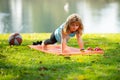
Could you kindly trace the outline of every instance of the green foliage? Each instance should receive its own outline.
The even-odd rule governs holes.
[[[36,34],[38,33],[35,33],[31,34],[21,34],[23,38],[23,41],[21,45],[19,46],[9,46],[8,41],[9,34],[0,34],[0,80],[119,80],[120,78],[119,73],[120,75],[120,34],[84,34],[82,37],[84,41],[85,47],[85,48],[90,47],[97,47],[97,46],[101,48],[105,51],[104,55],[87,55],[81,56],[83,55],[75,56],[70,56],[70,58],[67,58],[63,56],[58,56],[50,54],[46,54],[42,52],[31,49],[26,45],[28,45],[32,44],[33,41],[42,40],[43,40],[49,37],[50,34],[48,33],[44,33]],[[78,47],[77,42],[75,38],[72,38],[68,43],[69,46]]]

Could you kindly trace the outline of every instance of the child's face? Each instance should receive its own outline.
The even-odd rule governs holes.
[[[70,28],[70,32],[72,32],[77,31],[79,27],[79,23],[77,22],[73,22],[75,23],[71,23]]]

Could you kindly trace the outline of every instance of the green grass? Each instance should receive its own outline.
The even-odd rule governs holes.
[[[82,37],[84,41],[85,45],[85,48],[90,47],[100,47],[105,51],[104,55],[90,55],[92,56],[87,55],[81,56],[83,55],[75,56],[71,56],[70,59],[68,59],[63,56],[58,56],[50,54],[46,54],[42,52],[36,50],[30,49],[27,45],[33,44],[32,43],[33,41],[42,40],[43,40],[49,37],[50,34],[48,33],[42,33],[40,34],[34,33],[32,34],[21,34],[23,38],[23,41],[21,45],[19,46],[9,46],[8,41],[9,34],[0,34],[0,80],[120,80],[120,34],[84,34]],[[77,42],[75,38],[72,38],[68,43],[69,46],[78,47]]]

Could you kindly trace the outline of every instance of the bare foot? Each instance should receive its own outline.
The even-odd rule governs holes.
[[[43,50],[47,50],[47,45],[42,44],[42,48]]]

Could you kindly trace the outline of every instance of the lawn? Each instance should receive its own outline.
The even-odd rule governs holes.
[[[32,43],[33,41],[42,40],[43,40],[49,37],[50,33],[28,33],[26,34],[21,34],[23,38],[23,41],[21,45],[19,46],[9,46],[8,41],[9,34],[0,34],[0,80],[120,80],[120,34],[83,34],[82,38],[83,38],[85,46],[85,48],[90,47],[97,47],[97,46],[103,49],[105,53],[103,54],[105,55],[84,55],[74,56],[70,56],[70,58],[67,58],[63,56],[59,56],[50,54],[46,54],[42,52],[36,50],[30,49],[27,45],[33,44]],[[68,43],[69,46],[78,47],[77,42],[75,38],[72,38]]]

